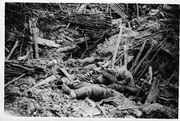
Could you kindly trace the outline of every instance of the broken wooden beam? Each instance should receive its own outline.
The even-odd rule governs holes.
[[[136,6],[137,12],[137,18],[139,21],[139,6],[137,2]]]
[[[77,9],[76,13],[83,13],[84,9],[86,9],[87,3],[85,3],[81,4],[81,6]]]
[[[119,27],[120,29],[118,37],[116,46],[114,52],[112,60],[112,68],[114,69],[116,58],[119,46],[119,45],[121,41],[122,34],[123,28],[122,27],[122,23],[121,21]]]
[[[147,57],[149,56],[153,48],[154,47],[150,47],[150,48],[142,59],[136,67],[133,72],[133,75],[135,75],[139,68]]]
[[[56,50],[58,52],[65,52],[73,50],[77,47],[75,46],[65,46],[67,47],[63,47]]]
[[[45,39],[38,37],[36,38],[37,44],[42,45],[44,45],[50,47],[58,48],[60,45],[55,43],[55,42],[51,40]]]
[[[141,47],[141,49],[140,49],[138,54],[130,70],[131,73],[133,71],[133,69],[137,63],[142,53],[147,42],[147,41],[146,39]]]
[[[24,74],[23,74],[18,77],[9,82],[5,84],[5,88],[6,87],[12,83],[18,80],[24,76],[26,75]]]
[[[124,10],[125,12],[125,7],[123,5],[114,3],[114,4],[111,5],[111,9],[116,13],[122,18],[126,18],[129,17],[125,14]]]
[[[128,59],[128,54],[127,53],[128,49],[128,45],[124,45],[124,65],[127,71],[127,64],[128,62],[127,63]]]
[[[16,40],[14,45],[7,57],[6,60],[9,60],[13,53],[17,47],[19,43],[19,39],[24,32],[25,30],[25,28],[24,28],[17,39]]]
[[[63,68],[58,67],[60,68],[60,69],[66,76],[70,81],[74,81],[73,80],[68,72]]]
[[[19,40],[17,40],[14,45],[6,59],[7,60],[9,60],[12,55],[14,51],[17,47],[19,43]]]
[[[91,39],[89,38],[91,37],[85,37],[87,36],[76,39],[77,42],[75,43],[78,44],[85,42],[86,42]]]

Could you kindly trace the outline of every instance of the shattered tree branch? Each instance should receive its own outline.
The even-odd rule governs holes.
[[[14,45],[6,59],[7,60],[9,60],[12,55],[14,51],[17,47],[19,43],[19,39],[25,31],[26,28],[24,28],[20,34],[19,35],[19,36],[16,40]]]

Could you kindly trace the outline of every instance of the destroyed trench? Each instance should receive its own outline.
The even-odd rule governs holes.
[[[157,4],[141,4],[119,3],[106,4],[104,3],[5,3],[5,45],[4,49],[5,53],[4,68],[5,77],[4,78],[4,111],[14,116],[37,117],[79,117],[102,118],[161,118],[174,119],[178,118],[179,78],[179,5]]]

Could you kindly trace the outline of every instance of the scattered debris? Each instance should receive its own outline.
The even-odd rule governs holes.
[[[5,5],[5,64],[4,68],[5,72],[4,90],[5,90],[4,102],[5,111],[14,113],[21,116],[44,117],[44,116],[65,117],[92,117],[119,118],[177,118],[178,116],[179,65],[179,5],[143,4],[130,4],[114,3],[110,4],[100,3],[7,3]],[[91,88],[91,92],[87,94],[85,99],[76,99],[76,93],[72,93],[81,87],[90,85],[98,88]],[[100,99],[104,97],[109,97],[101,100]],[[94,99],[99,97],[99,101]],[[95,96],[92,99],[91,94]],[[100,97],[99,95],[106,95]],[[109,93],[103,93],[104,91]]]

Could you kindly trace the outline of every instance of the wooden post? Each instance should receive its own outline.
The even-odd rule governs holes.
[[[38,59],[39,57],[38,47],[37,38],[39,35],[39,30],[36,26],[37,20],[36,18],[33,18],[29,19],[29,26],[30,32],[32,36],[32,39],[34,43],[35,57],[36,58]]]
[[[136,4],[137,12],[137,21],[139,18],[139,6],[140,5]]]
[[[128,49],[128,45],[124,45],[124,65],[127,71],[127,62],[128,54],[127,53]]]
[[[149,79],[148,83],[151,84],[152,82],[153,75],[152,68],[153,67],[149,66]]]
[[[37,33],[39,33],[39,29],[38,28],[34,28],[33,31],[34,31],[33,36],[34,45],[35,49],[35,58],[39,59],[37,58],[39,58],[39,54],[38,49],[39,51],[38,45],[37,38],[39,34]]]
[[[131,29],[131,25],[129,21],[128,24],[128,28]]]

